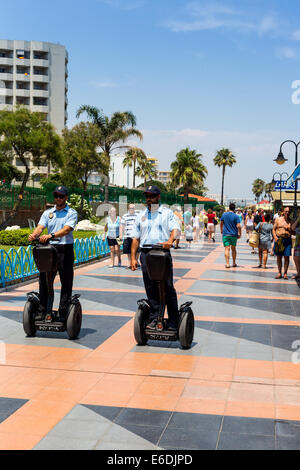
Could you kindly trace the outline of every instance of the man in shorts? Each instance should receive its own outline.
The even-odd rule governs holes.
[[[220,229],[221,233],[223,237],[223,245],[225,248],[225,252],[226,268],[230,268],[230,247],[231,249],[233,263],[232,267],[237,267],[236,260],[237,253],[236,250],[237,239],[241,237],[241,227],[239,215],[235,214],[235,204],[231,203],[229,206],[229,212],[224,212],[221,218]]]

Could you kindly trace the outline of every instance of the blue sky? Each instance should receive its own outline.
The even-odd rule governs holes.
[[[223,147],[229,147],[237,158],[237,164],[226,172],[225,193],[230,197],[250,198],[252,182],[258,177],[270,182],[274,172],[283,171],[290,173],[294,167],[294,147],[286,145],[285,154],[289,160],[284,167],[279,167],[272,161],[278,153],[280,143],[287,139],[299,141],[300,95],[291,85],[300,78],[300,4],[295,0],[289,0],[287,8],[282,0],[247,0],[218,2],[197,0],[88,0],[84,2],[75,0],[28,0],[25,8],[22,0],[11,0],[1,6],[2,18],[6,19],[1,26],[1,38],[58,42],[66,46],[69,54],[69,116],[68,127],[76,124],[75,112],[81,104],[95,105],[109,115],[118,110],[130,110],[136,115],[138,128],[144,133],[144,139],[139,145],[150,155],[159,158],[161,170],[168,170],[179,149],[189,146],[203,155],[203,161],[209,172],[206,183],[211,193],[220,193],[221,171],[211,162],[217,150]]]

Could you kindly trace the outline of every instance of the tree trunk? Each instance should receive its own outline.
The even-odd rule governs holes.
[[[23,198],[23,194],[26,187],[26,185],[29,179],[30,174],[30,170],[27,165],[24,177],[18,196],[18,198],[14,204],[12,210],[7,218],[0,225],[0,230],[4,230],[9,224],[17,213],[21,204]]]
[[[134,158],[133,163],[133,188],[135,188],[135,173],[136,165],[136,161]]]
[[[223,165],[222,170],[222,180],[221,195],[221,205],[223,205],[224,197],[224,185],[225,169],[225,165]]]

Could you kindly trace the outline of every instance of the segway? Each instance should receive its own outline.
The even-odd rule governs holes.
[[[54,245],[49,243],[40,243],[38,237],[37,243],[33,248],[33,255],[35,263],[39,272],[45,272],[48,292],[48,298],[45,317],[43,321],[35,319],[39,310],[40,302],[40,296],[38,292],[31,292],[27,293],[28,300],[26,301],[23,312],[23,327],[26,335],[30,337],[35,336],[36,331],[67,332],[69,339],[76,339],[80,333],[82,318],[82,308],[79,300],[80,294],[73,295],[69,303],[65,320],[62,322],[57,311],[52,309],[54,300],[54,290],[53,286],[54,282],[53,276],[53,272],[57,271],[58,255],[57,251]],[[53,241],[59,241],[55,239]]]
[[[135,339],[138,345],[146,345],[148,340],[173,341],[179,341],[183,349],[189,349],[192,343],[194,334],[194,316],[191,307],[192,302],[187,302],[181,305],[179,309],[179,322],[177,330],[171,330],[167,328],[166,320],[164,317],[166,304],[165,293],[165,279],[167,279],[171,268],[171,261],[169,251],[164,249],[161,245],[150,245],[143,248],[150,248],[145,257],[147,273],[152,281],[157,281],[160,295],[160,311],[155,331],[146,327],[149,323],[149,319],[151,310],[150,302],[146,299],[142,299],[138,301],[138,308],[134,320],[134,333]]]

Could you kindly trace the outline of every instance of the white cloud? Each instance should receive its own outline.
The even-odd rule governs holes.
[[[298,53],[294,48],[288,47],[283,47],[278,49],[277,50],[277,54],[280,58],[287,59],[296,60],[299,58],[299,54]]]

